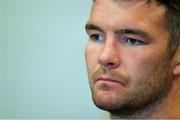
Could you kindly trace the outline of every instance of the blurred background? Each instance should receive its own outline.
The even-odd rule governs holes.
[[[0,66],[0,118],[17,118],[58,119],[69,119],[73,118],[80,119],[99,119],[104,118],[104,113],[93,105],[91,94],[88,82],[85,63],[84,53],[84,49],[87,41],[87,37],[84,28],[86,22],[89,14],[92,3],[92,0],[0,0]]]

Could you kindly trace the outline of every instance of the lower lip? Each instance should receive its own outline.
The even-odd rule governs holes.
[[[118,81],[113,80],[109,79],[98,79],[97,82],[99,83],[112,85],[116,85],[117,87],[117,85],[123,87],[121,86],[125,86],[123,84]]]
[[[117,81],[109,79],[98,79],[96,82],[96,83],[98,90],[103,91],[103,92],[106,91],[106,92],[109,91],[107,92],[114,90],[122,91],[125,87],[123,84]]]
[[[116,83],[120,84],[120,82],[114,80],[108,79],[100,79],[97,81],[108,82]]]

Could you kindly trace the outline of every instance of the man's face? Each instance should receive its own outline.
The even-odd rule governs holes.
[[[86,59],[88,71],[89,81],[91,89],[94,102],[97,106],[103,109],[110,111],[115,111],[125,109],[137,108],[141,108],[149,104],[165,95],[168,91],[170,87],[172,82],[172,78],[170,66],[171,64],[171,60],[167,58],[168,37],[168,33],[163,21],[164,20],[165,8],[156,4],[155,2],[145,3],[148,1],[140,0],[121,0],[117,1],[113,0],[96,0],[93,6],[92,11],[90,17],[86,26],[87,33],[89,36],[89,40],[86,49]]]

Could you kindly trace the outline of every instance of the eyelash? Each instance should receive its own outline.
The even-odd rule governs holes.
[[[127,37],[123,37],[123,41],[127,43],[132,46],[136,46],[146,44],[141,40],[140,40],[133,38]],[[95,42],[101,42],[105,41],[105,37],[103,35],[99,34],[92,34],[88,36],[90,37],[90,39]],[[96,40],[100,38],[101,38],[100,40]]]
[[[127,38],[127,40],[126,40],[128,44],[134,46],[143,45],[145,43],[140,40],[132,38]],[[132,44],[132,42],[133,42],[133,43]]]
[[[89,35],[89,36],[91,40],[96,42],[100,42],[105,40],[104,36],[100,34],[91,34],[93,35]],[[97,39],[101,37],[101,40],[97,40]]]

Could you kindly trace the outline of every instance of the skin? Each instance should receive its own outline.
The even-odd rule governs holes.
[[[178,51],[174,58],[170,58],[167,51],[168,47],[168,40],[169,34],[164,22],[165,7],[157,5],[157,3],[152,1],[153,2],[147,4],[144,0],[139,0],[127,1],[121,0],[117,1],[113,0],[96,0],[92,8],[92,11],[86,26],[86,30],[89,37],[85,53],[88,72],[90,86],[91,88],[93,100],[97,107],[110,112],[112,118],[180,118],[180,110],[179,112],[180,105],[178,101],[180,101],[179,86],[180,84],[178,80],[180,71],[178,61],[179,52]]]

